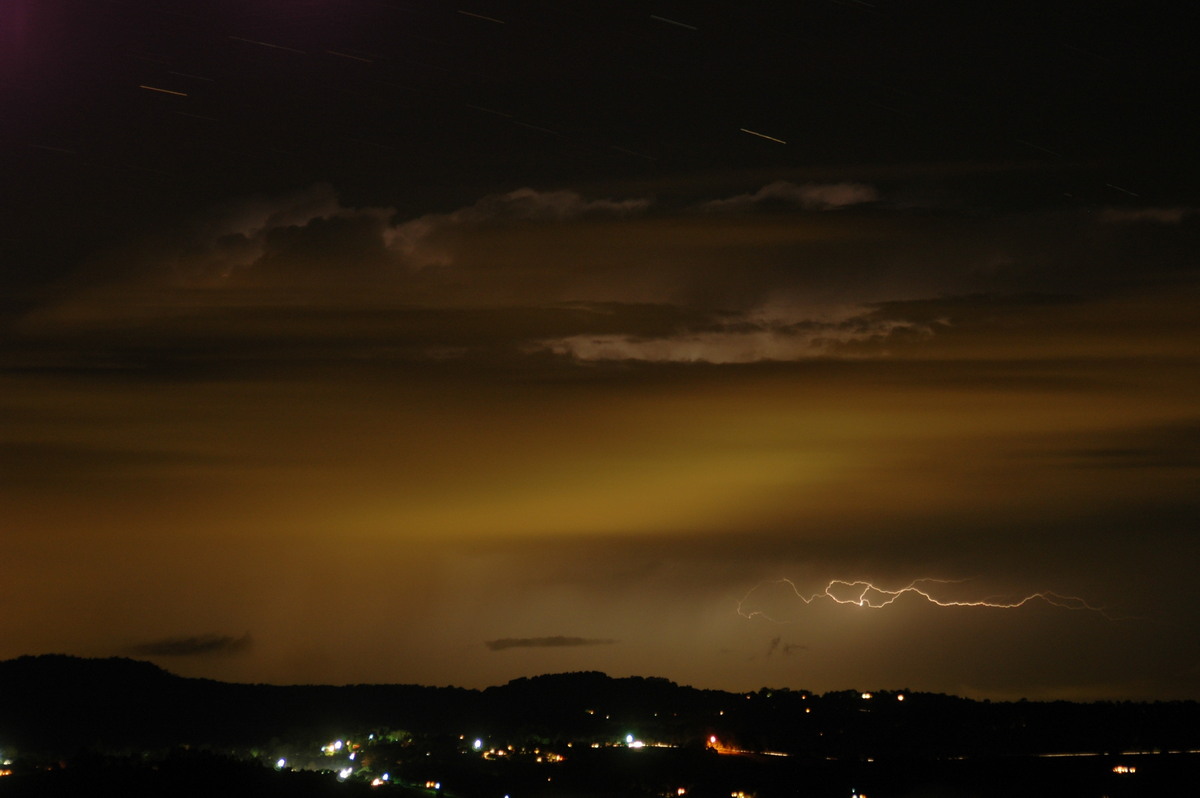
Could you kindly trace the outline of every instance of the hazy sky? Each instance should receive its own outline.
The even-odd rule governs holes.
[[[1200,369],[1197,63],[1181,21],[1141,3],[1014,2],[983,11],[948,2],[675,2],[331,0],[8,1],[0,15],[0,604],[6,617],[0,657],[47,652],[145,657],[183,675],[266,682],[409,682],[482,686],[536,673],[591,669],[719,688],[920,689],[996,698],[1200,698]]]

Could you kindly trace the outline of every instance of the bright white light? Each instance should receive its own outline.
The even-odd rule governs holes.
[[[872,693],[868,692],[864,692],[861,694],[861,698],[865,700],[871,699],[873,697]]]
[[[473,746],[474,750],[478,751],[482,749],[483,743],[482,739],[474,739]]]
[[[351,753],[349,756],[349,760],[353,761],[354,760],[356,759],[356,753]]]
[[[341,750],[343,747],[343,741],[339,740],[337,740],[334,745],[335,750]]]
[[[339,771],[337,777],[339,781],[345,781],[352,773],[352,768],[348,767]]]
[[[388,781],[390,778],[390,774],[386,772],[380,777],[384,781]]]
[[[286,767],[286,758],[281,758],[276,761],[275,768],[281,770]]]
[[[625,738],[626,745],[627,744],[632,744],[634,741],[634,736],[631,734],[627,734]]]
[[[629,742],[629,747],[636,749],[644,748],[644,742],[636,740],[630,743]]]

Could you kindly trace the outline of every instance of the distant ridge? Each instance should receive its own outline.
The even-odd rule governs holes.
[[[477,734],[560,741],[611,740],[630,732],[678,746],[702,748],[711,733],[747,749],[783,751],[806,757],[936,757],[1073,752],[1200,749],[1200,703],[1186,702],[1076,704],[1068,702],[980,702],[948,695],[889,691],[866,694],[844,691],[820,695],[785,689],[738,693],[691,688],[660,678],[613,678],[598,672],[562,673],[523,678],[482,690],[412,685],[290,686],[236,684],[177,676],[151,663],[127,658],[90,659],[54,654],[0,661],[3,709],[0,713],[0,748],[66,754],[83,749],[111,752],[159,750],[180,746],[258,745],[274,739],[324,740],[372,729],[400,729],[423,734]]]

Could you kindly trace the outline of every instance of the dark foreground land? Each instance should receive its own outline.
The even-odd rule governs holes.
[[[822,796],[841,798],[1000,796],[1200,795],[1200,704],[1193,702],[1128,703],[988,702],[904,691],[814,693],[767,689],[747,694],[696,690],[659,679],[612,679],[594,672],[521,679],[483,691],[398,685],[274,687],[179,678],[145,662],[46,656],[0,662],[4,697],[0,721],[0,796],[156,795],[431,796],[474,798],[653,796],[731,797]]]

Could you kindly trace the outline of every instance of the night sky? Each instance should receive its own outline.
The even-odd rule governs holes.
[[[1200,191],[1200,61],[1182,3],[691,0],[0,0],[0,658],[48,652],[147,658],[183,675],[273,683],[413,682],[478,687],[545,672],[599,670],[717,688],[917,689],[993,698],[1200,698]]]

